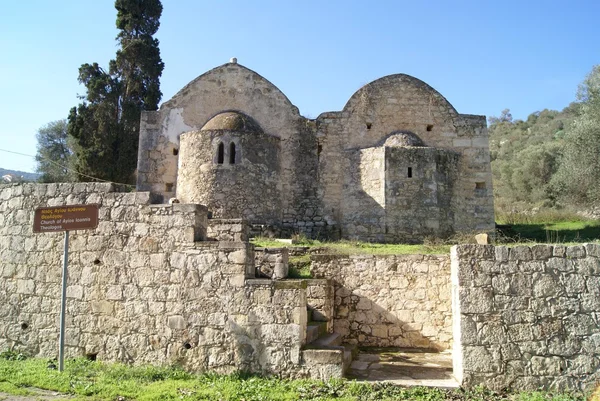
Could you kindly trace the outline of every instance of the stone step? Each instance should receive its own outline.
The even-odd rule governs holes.
[[[306,335],[306,344],[310,344],[316,340],[322,335],[326,332],[327,326],[327,322],[315,322],[311,321],[307,324]]]
[[[332,378],[342,378],[344,373],[343,369],[344,367],[344,354],[342,349],[321,349],[315,348],[302,350],[302,363],[308,371],[311,377],[323,380],[328,380]]]
[[[358,349],[356,345],[350,345],[349,344],[342,346],[344,347],[343,356],[343,372],[346,373],[351,365],[352,361],[354,360],[358,353]]]
[[[342,336],[338,333],[325,333],[311,343],[312,346],[325,348],[333,346],[337,346],[341,345]]]

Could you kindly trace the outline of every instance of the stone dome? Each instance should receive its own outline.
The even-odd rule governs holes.
[[[217,130],[241,132],[263,132],[259,124],[251,117],[243,113],[235,111],[226,111],[218,114],[211,118],[201,129],[201,131],[212,131]]]
[[[418,136],[412,132],[408,131],[395,131],[390,134],[386,139],[383,146],[392,147],[424,147],[426,146],[422,140]]]

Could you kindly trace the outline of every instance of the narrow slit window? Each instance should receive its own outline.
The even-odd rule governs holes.
[[[426,130],[428,131],[432,131],[433,129],[433,125],[429,124],[431,125],[427,125]]]
[[[176,156],[178,155],[178,150],[177,148],[173,148],[172,153],[175,157]]]
[[[223,164],[224,162],[224,145],[221,141],[221,143],[219,143],[218,148],[217,163],[219,164]]]
[[[412,167],[408,167],[407,173],[407,177],[410,178],[412,178]]]
[[[368,131],[369,130],[372,128],[372,123],[368,122],[370,123],[366,123],[366,127]]]
[[[235,143],[232,142],[230,145],[229,154],[229,164],[235,164],[236,156],[236,148]]]

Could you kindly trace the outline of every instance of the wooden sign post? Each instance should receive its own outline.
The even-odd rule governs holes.
[[[89,205],[73,205],[36,208],[34,216],[33,233],[59,232],[64,231],[63,270],[62,271],[62,287],[60,321],[59,350],[59,371],[64,371],[64,353],[65,331],[66,299],[68,268],[68,257],[69,235],[69,230],[79,230],[94,229],[98,227],[99,205],[95,204]]]

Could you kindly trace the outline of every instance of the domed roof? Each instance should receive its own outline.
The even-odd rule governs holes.
[[[222,130],[242,132],[262,132],[260,125],[251,117],[243,113],[235,111],[226,111],[218,114],[211,118],[201,129],[201,131]]]
[[[415,134],[409,131],[395,131],[390,134],[386,139],[383,146],[390,147],[424,147],[426,146],[422,140]]]

